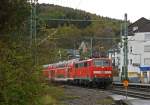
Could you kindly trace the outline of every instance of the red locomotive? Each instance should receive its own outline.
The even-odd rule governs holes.
[[[111,60],[107,58],[91,58],[93,59],[83,60],[72,60],[58,63],[52,64],[51,64],[43,70],[44,75],[49,79],[53,81],[63,81],[71,83],[81,85],[79,84],[88,85],[96,85],[105,87],[106,86],[110,85],[112,82],[112,67]]]

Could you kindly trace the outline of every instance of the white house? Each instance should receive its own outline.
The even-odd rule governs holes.
[[[128,75],[129,79],[131,82],[135,82],[150,83],[150,20],[144,19],[146,18],[141,18],[132,24],[128,26],[129,31],[128,42]],[[116,56],[114,57],[116,60],[117,58],[120,63],[118,63],[118,68],[120,71],[119,76],[125,76],[121,74],[123,74],[123,71],[124,57],[123,47],[120,47],[120,52],[116,54],[112,54]]]

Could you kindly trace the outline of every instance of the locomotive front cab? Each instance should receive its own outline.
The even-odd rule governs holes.
[[[93,81],[97,84],[101,86],[103,86],[108,85],[112,83],[112,67],[111,60],[106,58],[96,58],[98,59],[93,59]]]

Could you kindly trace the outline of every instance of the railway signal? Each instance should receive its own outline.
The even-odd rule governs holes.
[[[123,83],[124,87],[127,88],[128,86],[128,80],[124,80]]]
[[[128,82],[129,84],[128,80],[124,80],[123,83],[124,86],[126,91],[126,99],[127,99],[128,87]]]

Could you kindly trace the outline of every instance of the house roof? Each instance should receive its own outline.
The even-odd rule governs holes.
[[[143,17],[141,18],[128,26],[128,35],[130,36],[134,35],[135,32],[150,32],[150,20],[147,19]]]
[[[143,26],[140,30],[140,32],[150,32],[150,21],[149,23]]]

